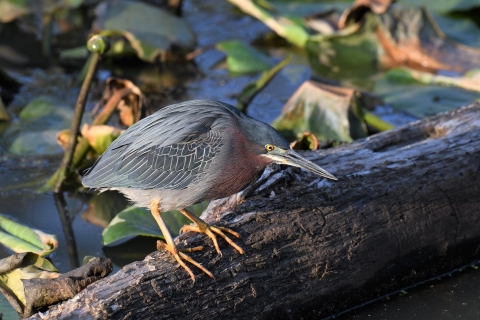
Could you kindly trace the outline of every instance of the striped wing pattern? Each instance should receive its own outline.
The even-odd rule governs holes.
[[[103,156],[97,167],[87,174],[84,184],[95,188],[110,187],[127,187],[139,189],[182,189],[195,182],[201,177],[202,173],[208,170],[223,144],[222,135],[216,131],[210,130],[205,133],[188,137],[182,141],[165,146],[159,145],[153,145],[146,149],[131,148],[131,145],[124,145],[112,150]]]

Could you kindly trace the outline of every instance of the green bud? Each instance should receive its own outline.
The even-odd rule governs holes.
[[[106,52],[110,49],[110,42],[108,38],[102,36],[97,34],[98,35],[95,35],[91,36],[87,42],[87,48],[89,51],[98,53],[102,54]]]

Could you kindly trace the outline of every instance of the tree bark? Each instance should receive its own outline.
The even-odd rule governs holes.
[[[241,256],[220,239],[223,256],[218,256],[206,236],[186,234],[179,237],[180,246],[206,246],[204,252],[189,254],[213,273],[216,279],[211,279],[192,266],[196,279],[195,284],[167,252],[154,252],[143,261],[132,263],[113,275],[92,284],[73,299],[52,307],[45,319],[168,319],[177,318],[200,319],[216,317],[236,319],[322,318],[391,292],[465,265],[479,258],[480,224],[480,103],[426,119],[337,148],[303,154],[339,178],[338,182],[324,180],[299,169],[270,170],[252,187],[237,195],[212,203],[204,216],[218,225],[227,226],[241,233],[242,239],[236,241],[246,252]]]

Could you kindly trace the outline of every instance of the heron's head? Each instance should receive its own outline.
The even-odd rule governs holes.
[[[275,163],[289,165],[306,169],[317,175],[334,180],[338,180],[335,176],[331,174],[324,169],[312,162],[306,159],[296,152],[291,149],[289,144],[278,131],[269,125],[257,120],[251,119],[254,121],[249,121],[248,126],[243,128],[250,141],[254,141],[257,147],[257,154],[262,157],[266,157],[270,160]]]

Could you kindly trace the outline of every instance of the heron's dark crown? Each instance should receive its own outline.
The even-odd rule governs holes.
[[[290,148],[288,143],[279,132],[269,125],[261,121],[255,119],[241,112],[236,108],[226,103],[221,102],[217,101],[207,101],[214,104],[220,105],[225,108],[229,111],[238,119],[239,127],[242,133],[246,136],[248,140],[259,145],[263,147],[268,144],[274,145],[283,149],[288,149]]]

